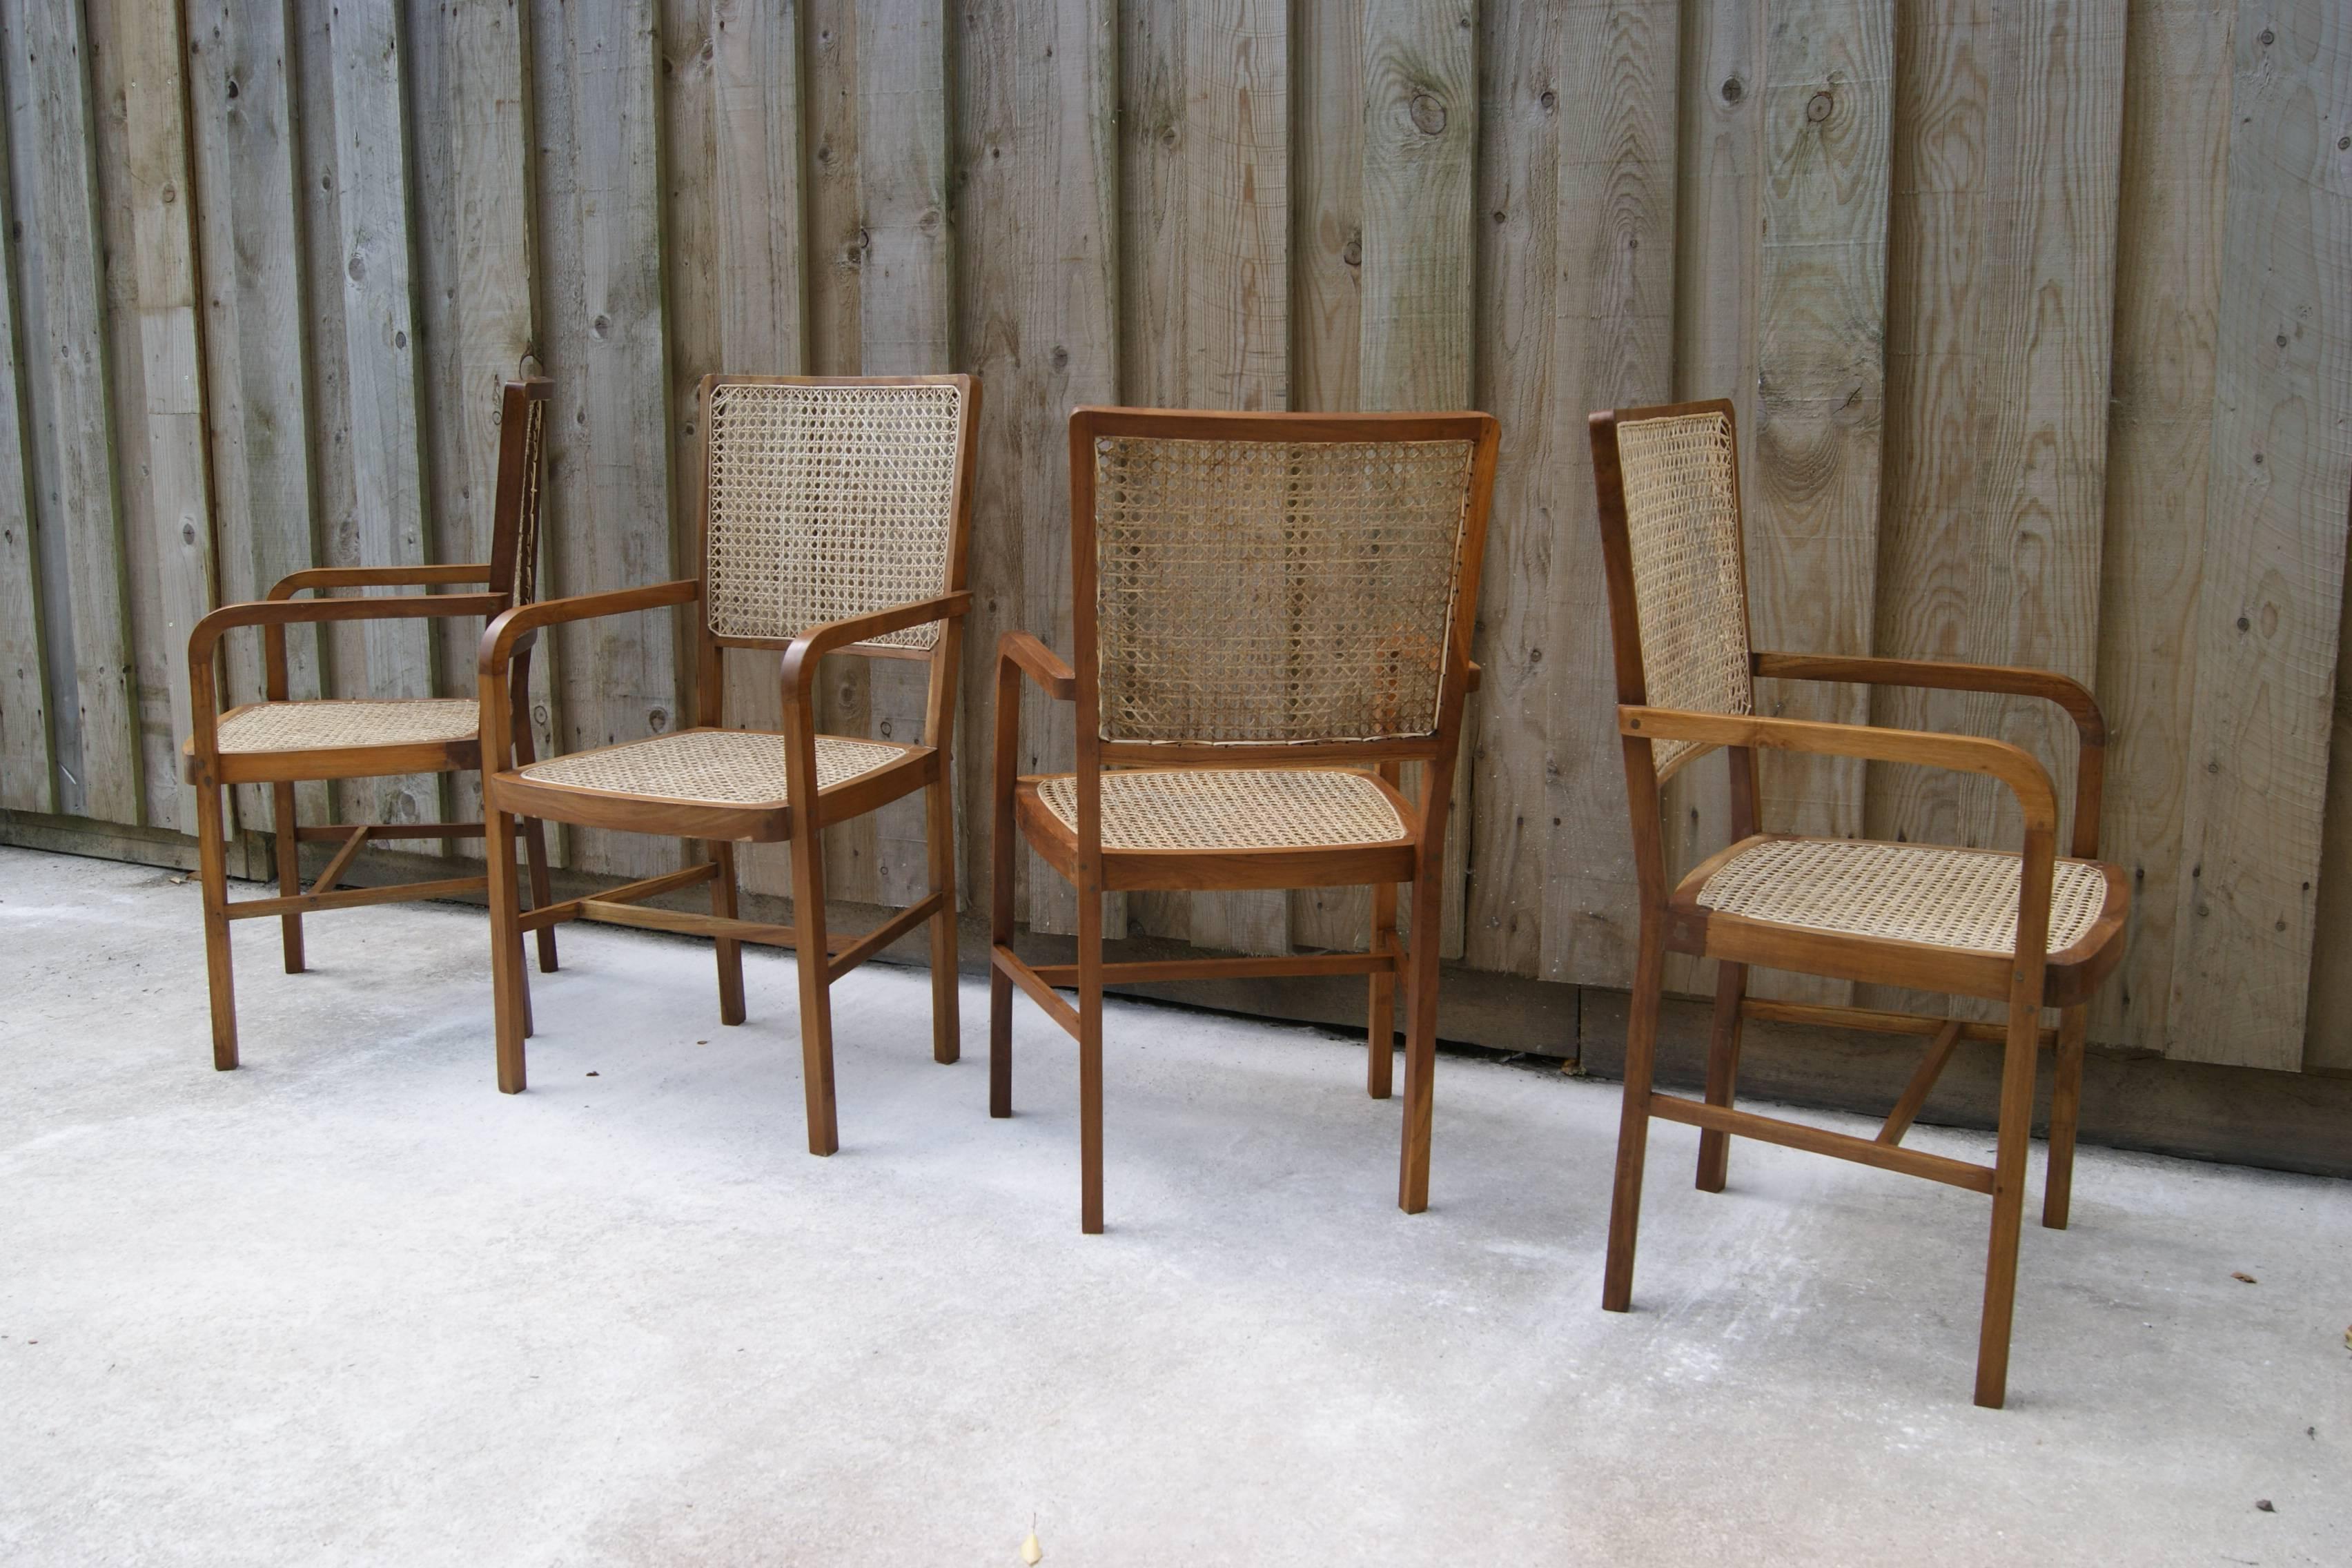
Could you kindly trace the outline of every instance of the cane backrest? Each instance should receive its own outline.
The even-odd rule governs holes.
[[[938,596],[949,590],[960,443],[966,416],[964,389],[956,381],[834,383],[721,378],[708,384],[707,424],[706,601],[709,630],[719,639],[787,640],[822,624]],[[929,650],[940,634],[932,623],[872,639],[878,644]]]

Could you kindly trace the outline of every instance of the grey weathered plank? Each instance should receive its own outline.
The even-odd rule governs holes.
[[[0,112],[0,809],[39,812],[53,810],[55,795],[35,552],[34,503],[29,460],[30,410],[24,395],[24,356],[17,331],[17,265],[8,142],[12,129],[5,112]]]
[[[411,174],[404,91],[406,29],[399,11],[388,5],[336,7],[330,24],[343,321],[342,337],[357,544],[362,560],[376,565],[415,565],[436,558],[425,511],[424,431],[419,410],[420,345],[411,273]],[[363,635],[367,694],[378,697],[429,696],[435,690],[430,631],[422,622],[368,622]],[[368,782],[379,821],[431,821],[440,813],[442,788],[437,778],[419,776]]]
[[[2352,494],[2352,160],[2341,144],[2352,132],[2352,15],[2334,0],[2242,0],[2239,10],[2203,577],[2194,631],[2197,668],[2182,849],[2190,869],[2179,894],[2168,1054],[2178,1058],[2295,1070],[2302,1064],[2345,568],[2347,494]]]
[[[1753,632],[1760,647],[1834,653],[1867,653],[1872,644],[1884,415],[1886,228],[1894,20],[1880,0],[1796,0],[1773,13],[1765,42],[1757,405],[1749,430],[1753,487],[1745,493]],[[1859,763],[1770,756],[1763,759],[1766,827],[1849,837],[1863,829],[1864,774]],[[1867,691],[1760,682],[1759,707],[1785,716],[1864,722],[1870,710]],[[1759,994],[1836,1001],[1851,995],[1850,984],[1766,975],[1755,987]]]
[[[2092,1037],[2160,1049],[2167,1037],[2183,825],[2195,676],[2192,633],[2202,563],[2226,202],[2233,6],[2209,0],[2165,0],[2136,10],[2126,33],[2108,466],[2097,694],[2110,726],[2102,853],[2130,873],[2135,894],[2125,960],[2093,1007]]]
[[[278,579],[321,559],[309,453],[305,312],[289,306],[303,293],[296,144],[289,68],[289,38],[284,0],[199,0],[190,6],[188,97],[194,156],[199,276],[204,284],[206,422],[209,427],[216,582],[226,602],[257,600]],[[226,701],[250,702],[264,695],[261,638],[247,633],[225,644]],[[322,694],[320,640],[311,628],[290,627],[286,635],[290,694],[299,699]],[[254,827],[273,826],[271,791],[247,786],[237,791],[238,820]],[[326,785],[299,786],[298,813],[322,822],[331,808]]]
[[[668,580],[681,558],[671,508],[660,230],[658,61],[651,0],[574,0],[533,9],[530,36],[538,146],[541,295],[551,329],[541,340],[557,392],[551,412],[551,474],[562,521],[551,551],[561,592],[576,593]],[[560,746],[570,752],[671,730],[681,715],[673,611],[582,623],[559,640]],[[656,874],[679,864],[676,842],[582,829],[574,837],[573,864],[591,869],[634,875]]]
[[[1365,142],[1360,402],[1369,410],[1455,408],[1468,405],[1472,389],[1475,241],[1471,213],[1477,138],[1476,9],[1474,0],[1369,0],[1364,23]],[[1439,947],[1447,957],[1461,954],[1465,876],[1475,822],[1465,784],[1470,770],[1458,767],[1445,853],[1444,917]],[[1475,757],[1477,739],[1475,708],[1463,728],[1463,754]]]

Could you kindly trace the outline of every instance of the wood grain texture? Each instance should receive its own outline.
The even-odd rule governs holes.
[[[143,807],[124,545],[115,483],[114,430],[104,334],[104,267],[96,182],[98,138],[82,17],[78,8],[22,1],[2,9],[16,224],[41,242],[18,247],[19,338],[40,350],[25,363],[25,386],[32,426],[36,562],[38,565],[58,811],[126,825],[141,823]]]
[[[2179,1058],[2295,1070],[2302,1061],[2344,575],[2347,494],[2352,494],[2352,159],[2339,143],[2352,132],[2352,15],[2329,0],[2243,0],[2239,10],[2208,509],[2182,847],[2190,870],[2179,891],[2168,1054]]]
[[[668,289],[673,418],[673,503],[684,520],[697,517],[703,479],[698,381],[706,374],[797,374],[806,369],[800,55],[803,12],[793,0],[667,0],[664,9],[667,285]],[[739,650],[724,655],[726,721],[735,727],[776,731],[782,724],[777,660],[772,655]],[[790,848],[782,843],[738,847],[740,884],[754,892],[790,896]]]
[[[1188,0],[1135,15],[1124,59],[1131,92],[1143,108],[1128,140],[1129,180],[1123,209],[1126,268],[1120,398],[1138,405],[1248,410],[1285,408],[1289,400],[1289,79],[1287,7],[1281,0]],[[1279,892],[1218,892],[1132,898],[1129,910],[1149,934],[1182,935],[1203,948],[1259,955],[1289,952],[1289,894]]]
[[[2352,637],[2339,637],[2329,765],[2302,1070],[2352,1076]],[[2347,581],[2346,610],[2352,613],[2352,581]]]
[[[550,478],[558,525],[551,554],[558,588],[566,595],[669,581],[680,559],[671,510],[659,210],[657,55],[650,0],[573,0],[534,7],[529,30],[538,145],[541,297],[554,329],[541,340],[555,390],[549,425]],[[568,752],[671,731],[680,716],[677,615],[659,611],[569,626],[559,639],[561,750]],[[676,842],[583,829],[573,837],[573,865],[631,876],[658,875],[679,865]]]
[[[1454,829],[1469,846],[1470,875],[1465,926],[1465,960],[1474,966],[1533,976],[1541,971],[1549,848],[1554,838],[1546,768],[1554,675],[1560,666],[1553,634],[1554,559],[1574,562],[1596,547],[1596,537],[1564,534],[1562,525],[1585,514],[1568,500],[1573,479],[1556,443],[1580,432],[1561,422],[1559,406],[1572,395],[1559,375],[1558,308],[1567,281],[1560,240],[1581,231],[1578,218],[1563,222],[1561,168],[1578,117],[1562,49],[1577,21],[1543,5],[1491,12],[1481,32],[1478,183],[1475,210],[1478,227],[1476,405],[1497,416],[1501,435],[1475,656],[1485,668],[1483,689],[1471,700],[1481,710],[1480,743],[1462,759],[1476,811]]]
[[[1605,581],[1601,573],[1586,416],[1593,409],[1657,404],[1672,394],[1675,233],[1675,148],[1679,39],[1672,7],[1613,0],[1570,14],[1563,27],[1563,123],[1559,172],[1561,211],[1589,216],[1564,233],[1559,248],[1554,357],[1564,395],[1554,405],[1551,446],[1561,472],[1554,574],[1549,585],[1554,669],[1549,690],[1546,803],[1550,819],[1545,894],[1544,975],[1618,985],[1632,978],[1637,926],[1637,886],[1618,755]]]
[[[305,277],[289,58],[292,45],[284,0],[198,0],[188,8],[189,103],[195,161],[196,230],[203,303],[216,579],[222,602],[256,601],[280,577],[322,562],[307,436],[310,416],[307,392]],[[225,643],[226,700],[233,704],[259,700],[265,693],[262,639],[248,635]],[[313,627],[291,627],[286,637],[289,695],[300,700],[323,694],[320,634]],[[237,820],[249,827],[273,827],[271,791],[248,785],[236,791]],[[331,812],[327,785],[297,786],[298,815],[322,823]]]
[[[1472,217],[1477,133],[1476,8],[1474,0],[1368,0],[1363,24],[1365,142],[1362,300],[1359,402],[1367,410],[1453,409],[1467,406],[1471,396],[1477,241]],[[1474,820],[1465,786],[1470,770],[1457,769],[1445,858],[1440,954],[1457,958],[1463,951],[1466,872]],[[1475,709],[1465,718],[1462,755],[1475,756],[1478,732]]]
[[[40,573],[35,552],[35,499],[31,485],[30,409],[25,397],[24,347],[18,336],[17,247],[7,144],[11,131],[6,115],[0,113],[0,810],[44,812],[54,810],[55,794],[37,585]]]
[[[1976,14],[1898,13],[1897,100],[1905,125],[1896,137],[1889,258],[1888,421],[1874,643],[1883,655],[2049,668],[2088,681],[2095,673],[2107,437],[2117,159],[2122,110],[2125,19],[2117,10],[2049,1]],[[2011,797],[1984,781],[1910,769],[1874,768],[1867,784],[1866,834],[1875,838],[2014,848],[2023,832]],[[1997,735],[2043,760],[2062,797],[2071,797],[2077,734],[2054,704],[1979,694],[1881,689],[1872,694],[1874,720],[1895,727]],[[1863,1005],[1901,1009],[1937,1003],[1865,989]]]
[[[1685,7],[1680,68],[1675,398],[1685,402],[1722,397],[1733,403],[1743,495],[1755,494],[1753,433],[1759,342],[1764,13],[1752,0],[1706,0]],[[1666,782],[1664,790],[1665,872],[1671,883],[1730,840],[1728,754],[1686,766]],[[1711,997],[1717,990],[1716,962],[1669,952],[1664,980],[1669,992]]]
[[[1291,101],[1290,406],[1300,410],[1349,411],[1360,407],[1364,139],[1362,7],[1294,0],[1288,47],[1294,87]],[[1325,888],[1296,890],[1289,895],[1290,939],[1302,948],[1361,950],[1368,942],[1372,903],[1367,889]]]
[[[1074,405],[1116,402],[1120,395],[1120,219],[1122,65],[1118,8],[1108,0],[1057,0],[997,8],[959,57],[964,130],[961,160],[970,180],[958,203],[974,260],[964,270],[964,342],[983,386],[972,556],[978,615],[970,639],[966,796],[970,822],[989,821],[978,720],[993,680],[995,639],[1004,629],[1027,629],[1061,652],[1072,646],[1067,416]],[[1070,707],[1028,697],[1022,718],[1023,773],[1066,770],[1076,755]],[[1069,885],[1025,852],[1015,860],[1026,879],[1024,910],[1033,929],[1068,933],[1078,922]],[[1105,933],[1125,934],[1127,899],[1105,899]],[[967,842],[973,887],[985,885],[985,845]],[[992,543],[1005,556],[991,564]]]
[[[1757,405],[1747,437],[1755,485],[1745,496],[1752,622],[1758,647],[1802,652],[1868,653],[1873,634],[1884,417],[1886,227],[1893,60],[1893,16],[1875,0],[1800,0],[1772,13],[1765,43]],[[1771,830],[1852,837],[1863,830],[1864,772],[1858,762],[1766,758],[1763,826]],[[1759,710],[1773,716],[1859,722],[1868,718],[1868,693],[1768,682],[1758,692]],[[1833,1004],[1851,999],[1847,984],[1761,975],[1753,994]]]
[[[891,5],[859,7],[857,41],[860,207],[866,247],[860,289],[860,358],[864,374],[939,374],[955,368],[953,226],[948,202],[948,13],[945,0],[903,0]],[[859,822],[874,843],[871,868],[860,887],[836,887],[836,895],[904,908],[927,893],[927,837],[923,799],[918,795],[892,803]],[[870,735],[910,743],[921,741],[929,672],[928,665],[910,661],[845,659],[840,664],[866,663]]]
[[[2134,7],[2127,32],[2118,205],[2111,416],[2096,691],[2111,729],[2102,852],[2133,876],[2130,940],[2119,973],[2092,1006],[2091,1037],[2161,1050],[2168,1036],[2170,979],[2182,863],[2181,841],[2195,683],[2195,618],[2202,572],[2230,139],[2234,0],[2164,0]]]

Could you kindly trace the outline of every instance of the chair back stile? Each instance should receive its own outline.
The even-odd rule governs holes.
[[[535,603],[541,530],[543,451],[547,412],[553,384],[544,377],[506,383],[501,398],[501,431],[520,429],[520,441],[501,440],[489,556],[491,591],[505,594],[509,606]]]

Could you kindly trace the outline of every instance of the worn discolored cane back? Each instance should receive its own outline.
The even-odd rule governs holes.
[[[510,882],[491,889],[499,1085],[509,1093],[524,1089],[529,990],[520,960],[520,933],[575,919],[708,935],[715,940],[722,1022],[743,1023],[742,942],[796,949],[809,1150],[829,1155],[838,1147],[829,989],[833,982],[918,926],[929,925],[934,993],[934,1058],[957,1059],[955,893],[950,771],[965,585],[977,383],[958,375],[893,378],[707,377],[701,385],[704,437],[701,576],[554,602],[503,617],[486,631],[480,653],[486,720],[508,680],[509,656],[541,626],[697,602],[696,725],[518,767],[488,779],[493,836],[520,816],[700,841],[699,862],[604,893],[523,914]],[[926,795],[929,884],[925,896],[868,933],[838,936],[827,931],[821,830],[919,790]],[[816,733],[814,687],[820,658],[834,652],[928,661],[931,672],[920,743]],[[736,843],[791,843],[794,924],[783,926],[738,919]],[[720,659],[731,648],[776,659],[784,721],[780,732],[729,728]],[[642,906],[646,898],[708,882],[708,916]]]
[[[488,562],[411,567],[322,567],[296,572],[276,584],[263,602],[222,606],[204,618],[192,633],[189,652],[194,722],[183,760],[195,791],[215,1068],[230,1069],[239,1063],[228,926],[237,920],[278,917],[286,973],[307,968],[301,921],[306,913],[397,900],[436,898],[484,889],[484,875],[360,889],[340,887],[352,858],[371,842],[481,837],[481,823],[299,824],[295,784],[304,782],[468,771],[483,767],[479,704],[475,698],[292,700],[286,642],[288,626],[348,620],[488,617],[533,597],[541,521],[541,453],[551,382],[534,377],[502,388],[497,477]],[[278,895],[231,903],[226,895],[224,788],[242,783],[271,787]],[[258,627],[263,638],[264,700],[219,711],[217,690],[218,649],[226,632]],[[482,592],[388,597],[297,597],[307,591],[414,586],[480,586]],[[534,904],[548,901],[549,883],[543,827],[533,820],[523,826]],[[491,762],[531,761],[531,728],[518,711]],[[300,845],[319,841],[341,845],[306,892],[301,886]],[[518,650],[517,701],[528,689],[528,643]],[[538,944],[542,968],[557,963],[551,932]]]
[[[2003,1403],[2038,1049],[2054,1040],[2057,1058],[2043,1224],[2065,1226],[2088,999],[2122,956],[2127,889],[2119,869],[2095,860],[2105,727],[2089,691],[2065,677],[2037,670],[1901,659],[1757,652],[1750,645],[1733,409],[1718,401],[1593,415],[1590,426],[1614,640],[1621,737],[1640,890],[1640,942],[1628,1029],[1624,1097],[1603,1295],[1605,1309],[1628,1310],[1649,1120],[1656,1116],[1701,1128],[1697,1185],[1721,1191],[1733,1134],[1817,1152],[1990,1194],[1993,1207],[1976,1385],[1978,1404]],[[2025,828],[2021,851],[1811,838],[1761,832],[1757,752],[1763,748],[1980,773],[2016,796]],[[1875,1139],[1857,1138],[1734,1108],[1742,1021],[1755,1019],[1918,1035],[1930,1040],[1922,1062]],[[2056,856],[2057,806],[2046,770],[2020,748],[1995,740],[1759,717],[1752,687],[1758,677],[1981,691],[2053,700],[2074,718],[2081,739],[2070,858]],[[1904,1148],[1903,1139],[1960,1042],[1996,1040],[2004,1046],[1997,1154],[1990,1167]],[[1704,1101],[1655,1092],[1652,1084],[1664,956],[1669,950],[1720,961]],[[1756,965],[2004,1001],[2007,1024],[1749,1000],[1747,971]],[[1660,816],[1660,781],[1717,746],[1728,749],[1731,844],[1669,888]],[[2040,1022],[2044,1005],[2061,1010],[2054,1033]]]
[[[1080,408],[1070,420],[1076,669],[1022,632],[1003,641],[997,686],[992,1002],[992,1114],[1011,1114],[1010,993],[1016,984],[1080,1042],[1082,1228],[1102,1229],[1102,985],[1111,982],[1244,974],[1366,974],[1370,993],[1368,1082],[1374,1098],[1389,1094],[1396,976],[1408,982],[1407,1087],[1399,1202],[1412,1213],[1426,1206],[1442,847],[1464,700],[1475,674],[1467,654],[1495,458],[1496,425],[1486,415],[1301,416]],[[1103,961],[1099,894],[1126,889],[1244,889],[1371,884],[1374,923],[1368,952],[1119,963]],[[1078,963],[1032,966],[1013,951],[1013,868],[1017,831],[1078,892]],[[1066,774],[1017,778],[1019,684],[1024,674],[1076,710],[1076,769]],[[1415,940],[1407,954],[1397,939],[1396,883],[1413,883]],[[1419,804],[1397,787],[1404,761],[1428,763]],[[1075,985],[1076,1007],[1055,994]]]

